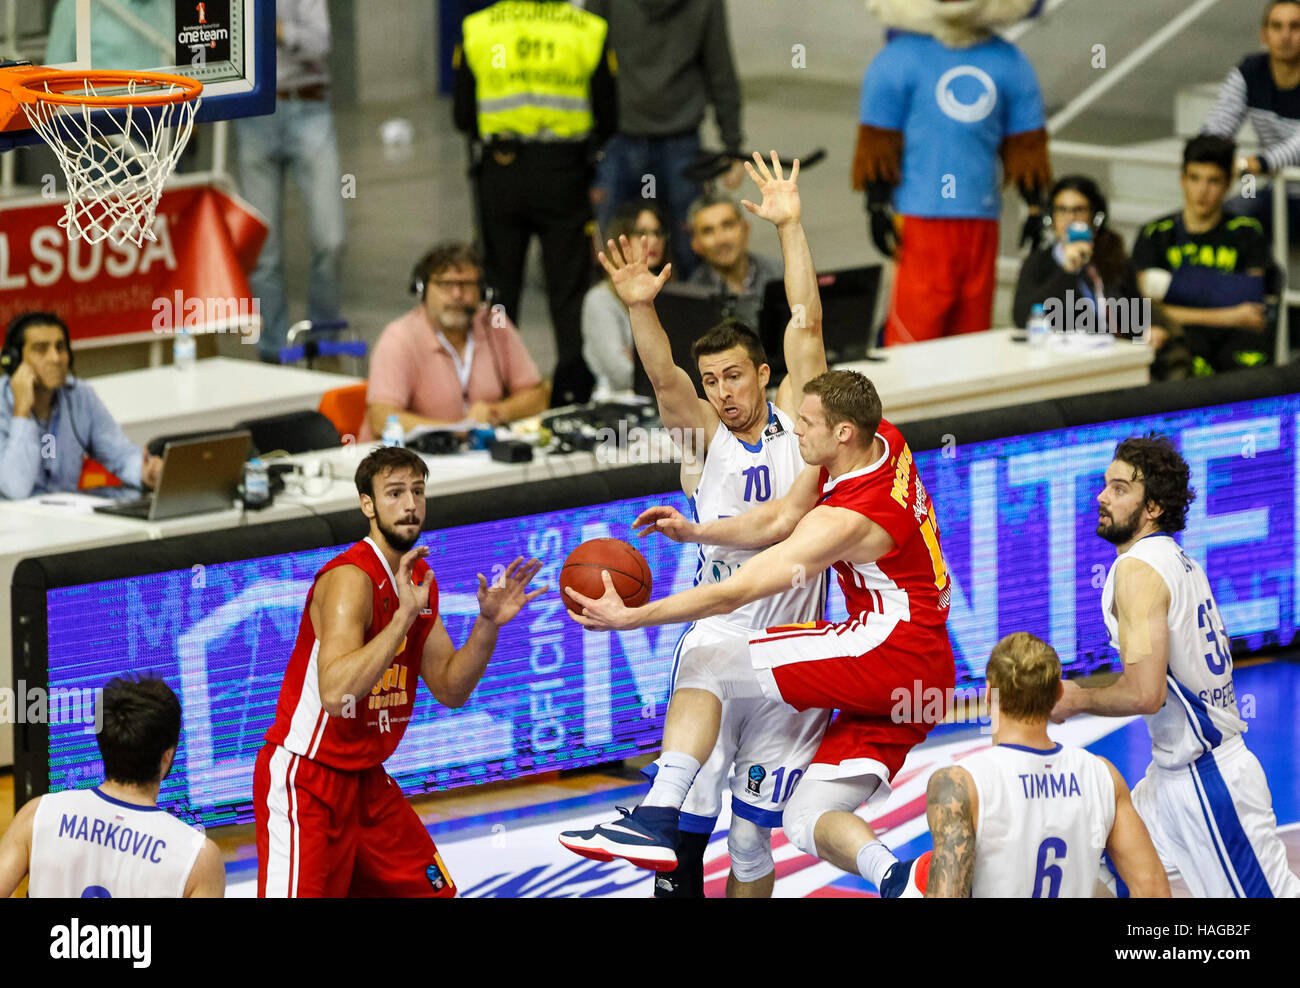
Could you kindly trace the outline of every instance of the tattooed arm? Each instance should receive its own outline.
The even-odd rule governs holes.
[[[937,771],[932,775],[927,788],[927,818],[934,845],[925,897],[971,897],[975,859],[975,824],[978,808],[978,798],[972,778],[966,770],[956,766],[948,766]]]

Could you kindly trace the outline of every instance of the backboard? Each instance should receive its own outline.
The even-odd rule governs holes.
[[[18,18],[0,26],[0,54],[59,69],[144,70],[185,75],[204,84],[197,123],[270,113],[275,106],[275,5],[273,0],[46,0],[19,4]],[[41,140],[28,129],[0,134],[0,151]]]

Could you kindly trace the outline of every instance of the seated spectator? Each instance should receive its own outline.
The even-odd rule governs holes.
[[[1043,305],[1055,331],[1078,331],[1085,324],[1088,331],[1149,340],[1158,353],[1151,375],[1158,380],[1190,377],[1191,361],[1182,340],[1182,329],[1150,305],[1142,297],[1122,239],[1108,227],[1106,199],[1097,184],[1087,176],[1073,175],[1059,178],[1048,196],[1054,242],[1030,253],[1023,264],[1016,289],[1012,313],[1017,326],[1027,326],[1034,305]],[[1051,318],[1054,313],[1065,316],[1063,321]],[[1071,227],[1080,236],[1071,238]]]
[[[613,393],[630,391],[633,386],[633,338],[629,313],[606,277],[586,292],[582,310],[583,358],[596,377],[593,399],[601,400]],[[645,237],[647,262],[652,273],[658,274],[671,259],[669,237],[660,209],[647,201],[627,203],[616,211],[604,235],[605,240],[619,241],[622,236],[637,240]]]
[[[1203,125],[1203,133],[1235,140],[1248,118],[1252,124],[1260,146],[1259,153],[1239,158],[1236,165],[1241,172],[1264,177],[1289,166],[1300,165],[1300,0],[1274,0],[1267,5],[1260,37],[1267,51],[1247,56],[1224,80],[1216,103]],[[1248,215],[1260,221],[1267,236],[1272,237],[1272,187],[1259,190],[1257,195],[1232,199],[1225,208],[1231,215]],[[1293,184],[1288,205],[1288,226],[1295,231],[1300,213],[1300,191]]]
[[[1197,376],[1265,364],[1271,359],[1273,347],[1264,304],[1264,277],[1270,258],[1269,246],[1258,219],[1226,216],[1223,205],[1231,184],[1235,143],[1223,138],[1203,135],[1190,140],[1185,147],[1182,174],[1184,209],[1153,221],[1140,232],[1132,254],[1141,293],[1162,303],[1167,316],[1182,324]]]
[[[748,249],[750,226],[740,206],[729,197],[706,194],[693,203],[687,217],[692,235],[691,247],[704,263],[696,268],[687,283],[709,287],[724,300],[723,316],[736,319],[751,327],[757,327],[765,287],[768,282],[783,280],[784,272],[780,262],[750,253]]]
[[[389,415],[396,414],[406,432],[420,425],[454,424],[467,419],[493,425],[536,415],[548,406],[549,390],[515,328],[500,309],[489,309],[481,299],[482,264],[473,246],[451,243],[435,247],[417,264],[415,279],[422,302],[385,328],[372,354],[367,399],[367,416],[360,442],[380,436]]]
[[[85,457],[93,457],[128,486],[156,486],[162,461],[127,439],[89,384],[70,375],[72,361],[68,328],[56,314],[30,311],[13,319],[5,335],[1,359],[7,376],[0,390],[0,498],[17,500],[45,493],[77,491]]]

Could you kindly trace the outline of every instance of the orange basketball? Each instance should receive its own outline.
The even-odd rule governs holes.
[[[590,598],[601,598],[605,592],[601,574],[602,570],[609,570],[616,591],[628,607],[641,606],[649,600],[652,584],[650,571],[647,562],[638,550],[624,541],[610,538],[599,538],[582,543],[564,560],[559,579],[560,591],[566,606],[572,613],[581,613],[582,607],[565,592],[567,586]]]

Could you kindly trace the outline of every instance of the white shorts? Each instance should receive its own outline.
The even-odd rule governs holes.
[[[1286,848],[1278,836],[1271,795],[1262,768],[1239,735],[1186,766],[1171,770],[1152,764],[1132,792],[1134,806],[1147,827],[1156,850],[1170,874],[1180,873],[1195,897],[1300,897],[1300,879],[1289,869]]]
[[[722,806],[723,793],[730,785],[733,814],[764,828],[780,827],[784,807],[818,748],[830,717],[830,711],[817,709],[798,712],[785,703],[756,697],[724,700],[718,740],[708,760],[701,767],[683,805],[680,828],[686,832],[711,833]],[[685,632],[674,653],[673,684],[684,655],[692,649],[709,648],[712,643],[723,640],[747,640],[754,631],[716,621],[695,623]]]

